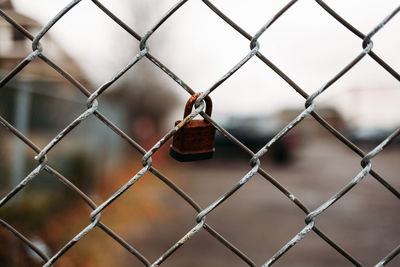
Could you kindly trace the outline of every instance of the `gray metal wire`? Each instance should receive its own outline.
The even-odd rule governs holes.
[[[316,0],[319,5],[339,23],[361,39],[361,52],[339,72],[310,96],[260,52],[259,37],[276,21],[298,1],[293,0],[289,2],[252,36],[234,22],[208,0],[202,1],[208,8],[250,42],[250,51],[243,58],[215,83],[202,93],[196,102],[196,108],[176,126],[169,131],[147,151],[99,111],[97,99],[129,70],[145,57],[164,72],[184,90],[193,95],[195,91],[149,52],[148,40],[157,32],[158,28],[188,1],[184,0],[178,2],[159,19],[157,23],[141,36],[105,7],[100,1],[91,0],[97,7],[140,43],[140,51],[132,60],[105,83],[92,93],[58,65],[45,56],[45,52],[39,42],[53,26],[82,0],[74,0],[67,5],[34,36],[1,9],[0,16],[32,42],[32,53],[19,63],[16,67],[0,80],[0,88],[4,86],[36,57],[40,59],[64,77],[74,87],[87,97],[87,109],[68,125],[42,149],[37,146],[0,115],[0,124],[12,134],[21,140],[36,153],[37,166],[15,187],[0,200],[0,208],[5,205],[42,171],[52,175],[80,197],[92,210],[90,217],[91,223],[53,255],[49,257],[32,242],[6,221],[0,219],[0,226],[13,234],[43,260],[43,266],[51,266],[73,246],[95,228],[99,228],[111,237],[146,266],[158,266],[189,240],[195,237],[199,231],[204,230],[239,257],[248,266],[258,266],[249,257],[207,224],[206,216],[233,195],[257,173],[266,179],[290,200],[294,204],[305,213],[306,226],[271,257],[265,256],[265,263],[261,266],[270,266],[286,253],[292,247],[299,243],[312,230],[353,265],[361,266],[360,262],[333,241],[317,227],[316,218],[327,209],[338,201],[360,182],[368,173],[399,199],[400,193],[372,169],[372,159],[389,145],[400,133],[400,128],[396,130],[371,151],[365,153],[321,117],[315,110],[316,105],[315,100],[366,56],[371,58],[396,79],[400,82],[400,75],[377,55],[373,51],[373,36],[387,24],[400,10],[400,6],[394,10],[367,34],[363,34],[322,1]],[[203,99],[214,91],[252,58],[257,58],[278,75],[305,99],[305,109],[258,151],[253,152],[204,112]],[[262,158],[272,146],[306,118],[310,116],[361,158],[361,170],[348,184],[314,210],[310,210],[292,193],[261,167]],[[152,156],[181,128],[199,114],[209,121],[218,131],[235,145],[249,155],[250,162],[249,171],[230,189],[206,207],[201,207],[192,198],[152,165]],[[147,173],[151,173],[177,194],[198,213],[193,228],[152,263],[124,239],[116,234],[101,221],[101,212],[128,190]],[[103,203],[97,204],[65,177],[47,163],[47,154],[80,123],[93,115],[101,122],[111,129],[129,145],[142,154],[142,168]],[[377,259],[377,266],[383,266],[400,253],[400,245],[391,251],[382,259]]]

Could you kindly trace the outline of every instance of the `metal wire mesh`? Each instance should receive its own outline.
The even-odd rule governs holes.
[[[127,65],[101,86],[92,92],[83,86],[73,77],[46,56],[46,51],[41,48],[40,41],[61,18],[82,1],[73,0],[66,6],[34,36],[7,14],[0,9],[0,16],[32,42],[33,52],[0,80],[0,88],[4,86],[36,57],[40,59],[64,77],[75,88],[87,97],[87,109],[67,126],[42,149],[37,146],[0,115],[0,124],[22,141],[36,153],[37,166],[14,188],[0,200],[1,208],[42,172],[46,172],[54,176],[79,196],[93,210],[90,214],[91,223],[67,243],[54,255],[49,256],[15,228],[0,218],[0,225],[29,247],[43,260],[43,266],[50,266],[63,256],[68,250],[95,228],[99,228],[115,240],[115,244],[124,248],[146,266],[159,266],[191,238],[195,238],[198,231],[205,231],[230,250],[248,266],[257,266],[255,262],[207,223],[206,216],[233,195],[257,173],[267,180],[305,214],[305,227],[272,256],[265,255],[265,261],[261,266],[269,266],[278,260],[292,247],[298,244],[311,231],[315,232],[321,239],[334,249],[350,263],[361,267],[360,262],[318,228],[316,218],[355,187],[368,173],[396,197],[400,199],[400,193],[373,169],[372,159],[389,145],[400,133],[400,127],[367,154],[346,138],[319,115],[315,110],[315,100],[365,57],[368,56],[372,59],[398,81],[400,81],[400,75],[373,51],[373,37],[380,30],[400,11],[400,6],[394,10],[367,34],[362,33],[344,19],[323,1],[316,1],[320,7],[348,30],[360,39],[362,47],[359,54],[339,72],[313,93],[309,95],[289,77],[260,52],[259,37],[298,1],[290,1],[252,36],[228,17],[208,0],[202,0],[203,4],[213,11],[222,21],[230,26],[250,42],[250,51],[222,77],[200,95],[196,102],[196,108],[184,120],[169,131],[147,151],[99,111],[97,99],[113,84],[138,62],[146,58],[163,71],[183,89],[193,96],[196,92],[149,52],[148,41],[150,37],[157,33],[158,28],[169,19],[188,1],[184,0],[178,2],[167,12],[142,37],[138,34],[103,5],[100,1],[91,0],[98,8],[140,43],[140,51]],[[258,151],[253,152],[204,112],[204,98],[215,90],[253,57],[262,62],[277,74],[305,99],[305,109]],[[274,144],[304,120],[310,116],[336,138],[361,158],[361,171],[339,191],[314,210],[307,208],[300,199],[295,196],[259,165],[263,157]],[[235,185],[206,207],[199,206],[192,198],[152,165],[152,156],[181,128],[199,114],[209,121],[218,131],[235,145],[249,155],[250,165],[248,173],[239,179]],[[133,186],[145,173],[150,173],[162,181],[184,200],[198,213],[193,228],[152,263],[140,252],[101,221],[101,212]],[[102,203],[96,203],[65,177],[47,163],[47,155],[55,146],[83,121],[92,115],[120,136],[127,144],[141,153],[143,168],[132,177],[118,190]],[[400,244],[381,259],[377,259],[376,266],[384,266],[400,253]]]

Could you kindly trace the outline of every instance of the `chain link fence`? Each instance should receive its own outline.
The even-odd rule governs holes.
[[[140,43],[140,50],[129,63],[105,83],[94,91],[88,89],[46,56],[46,52],[41,46],[40,41],[60,19],[82,1],[73,0],[42,28],[37,35],[33,35],[6,13],[0,9],[0,16],[32,42],[33,51],[11,71],[1,78],[0,88],[6,85],[28,65],[33,59],[38,58],[64,77],[72,87],[87,97],[87,109],[68,125],[42,149],[0,115],[0,123],[13,135],[21,140],[36,153],[37,166],[14,188],[1,198],[0,207],[4,206],[19,193],[25,189],[40,173],[47,172],[59,180],[85,202],[93,210],[90,214],[90,223],[53,255],[49,255],[12,225],[0,218],[0,226],[11,233],[41,258],[43,266],[52,266],[69,250],[95,228],[99,229],[115,240],[115,246],[121,246],[138,259],[145,266],[158,266],[179,249],[191,238],[195,238],[200,231],[205,231],[227,248],[242,261],[243,265],[256,266],[260,265],[240,250],[240,244],[234,244],[208,224],[206,216],[236,193],[257,173],[267,180],[305,214],[305,227],[273,255],[266,255],[262,266],[269,266],[278,261],[294,246],[301,246],[301,241],[311,231],[315,233],[324,241],[351,264],[358,266],[362,265],[359,260],[351,255],[318,227],[317,217],[349,193],[369,174],[399,200],[400,192],[373,169],[373,158],[387,147],[400,133],[400,127],[389,135],[377,146],[366,153],[340,133],[315,111],[315,100],[364,58],[369,57],[399,82],[400,75],[373,51],[373,37],[379,31],[400,11],[400,6],[394,10],[367,34],[363,33],[348,22],[323,1],[316,1],[319,6],[350,32],[360,38],[360,52],[339,72],[316,91],[309,95],[286,74],[260,52],[259,38],[298,1],[290,1],[252,36],[228,17],[211,2],[207,0],[201,1],[218,17],[249,41],[250,51],[222,77],[198,97],[194,110],[176,126],[172,128],[147,151],[98,110],[98,100],[106,90],[145,57],[165,73],[190,95],[197,93],[171,70],[151,54],[147,41],[156,34],[159,27],[173,16],[188,0],[179,1],[167,12],[159,20],[143,37],[139,35],[98,0],[91,0],[98,8]],[[204,112],[204,98],[210,95],[216,90],[238,70],[251,59],[263,62],[266,68],[271,69],[293,88],[294,92],[304,97],[305,109],[258,151],[252,151]],[[307,117],[311,117],[342,143],[360,157],[361,170],[339,191],[315,209],[311,209],[260,166],[261,162],[272,146],[303,121]],[[164,174],[152,165],[152,156],[173,137],[176,132],[199,114],[207,120],[224,136],[240,149],[247,153],[250,161],[248,172],[242,177],[238,177],[237,182],[232,188],[228,188],[225,193],[205,207],[198,205],[195,200],[175,184]],[[103,203],[96,203],[69,180],[48,164],[47,154],[75,128],[88,118],[93,116],[116,133],[127,145],[132,147],[143,155],[142,162],[143,168],[132,177]],[[135,183],[146,174],[151,174],[169,187],[195,210],[197,214],[193,228],[178,240],[171,240],[172,246],[160,256],[156,261],[152,262],[131,244],[101,221],[101,212],[128,190],[135,190]],[[386,256],[376,260],[376,266],[384,266],[400,253],[400,245],[388,251]]]

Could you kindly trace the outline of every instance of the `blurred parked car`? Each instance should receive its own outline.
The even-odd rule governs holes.
[[[377,145],[380,143],[386,138],[393,132],[394,132],[394,129],[373,128],[365,129],[359,128],[361,129],[355,129],[351,131],[351,137],[350,137],[353,142],[357,144],[373,145]],[[400,142],[400,138],[397,137],[392,141],[398,143]]]
[[[254,152],[256,152],[264,146],[282,129],[280,121],[274,116],[264,117],[230,117],[224,121],[220,122],[221,126],[242,143]],[[297,133],[289,132],[286,136],[274,143],[267,154],[270,155],[274,163],[281,164],[287,163],[292,157],[292,151],[299,143],[299,137]],[[234,143],[217,131],[215,146],[218,154],[222,155],[225,157],[239,157],[241,153],[235,153],[234,151],[237,147]]]

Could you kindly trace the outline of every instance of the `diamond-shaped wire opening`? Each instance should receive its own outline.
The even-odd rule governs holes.
[[[400,207],[399,203],[395,201],[396,197],[379,183],[369,174],[358,184],[331,207],[320,215],[316,220],[318,226],[327,234],[333,237],[335,241],[349,251],[356,258],[366,265],[375,265],[394,248],[398,245],[400,233],[397,226],[400,222],[400,218],[397,214]],[[371,165],[374,167],[374,158]]]
[[[246,254],[258,264],[262,263],[268,255],[272,255],[278,250],[299,231],[299,227],[304,227],[304,213],[298,208],[284,195],[258,174],[256,175],[227,200],[207,215],[207,223],[238,247]],[[221,175],[220,179],[227,179]]]
[[[394,100],[398,98],[400,94],[397,89],[398,85],[398,81],[394,77],[367,55],[356,65],[324,92],[316,98],[317,107],[322,106],[330,107],[337,110],[343,117],[346,124],[343,130],[338,129],[343,135],[352,140],[357,144],[368,143],[369,138],[371,143],[376,145],[383,141],[390,132],[391,129],[395,129],[399,124],[397,104]]]
[[[146,174],[109,206],[102,211],[102,218],[107,225],[118,232],[124,239],[133,244],[146,257],[151,261],[155,260],[192,228],[195,222],[196,211],[155,176],[150,173]]]
[[[261,159],[262,166],[286,188],[310,208],[316,208],[316,203],[320,203],[325,201],[327,197],[332,195],[339,190],[346,184],[362,169],[360,165],[361,158],[334,137],[324,128],[316,122],[314,118],[308,117],[301,122],[286,136],[281,139],[282,143],[287,144],[291,158],[287,165],[283,167],[270,166],[269,164],[264,164]],[[330,116],[329,110],[316,110],[321,116],[335,124],[335,120],[339,123],[339,118],[335,116]],[[293,117],[289,111],[285,116]],[[291,112],[298,114],[297,109]],[[346,167],[340,168],[336,168],[337,165]]]
[[[136,234],[131,230],[135,230],[131,227],[125,228],[129,230],[128,233],[137,237],[132,237],[127,239],[135,239],[138,248],[145,252],[151,243],[151,249],[147,254],[156,254],[152,257],[158,257],[171,246],[171,240],[178,240],[184,233],[175,234],[175,238],[170,236],[176,232],[177,217],[179,221],[189,219],[191,220],[185,223],[189,227],[186,231],[191,228],[196,214],[191,207],[189,210],[190,216],[182,215],[182,205],[179,210],[172,210],[168,207],[172,205],[172,206],[176,207],[179,203],[183,204],[182,199],[176,199],[177,195],[173,194],[163,194],[163,192],[168,192],[169,190],[166,191],[161,189],[158,193],[144,192],[146,194],[140,197],[135,201],[131,199],[127,202],[132,203],[137,203],[142,200],[150,197],[154,200],[154,196],[157,196],[158,201],[158,205],[168,205],[152,215],[160,216],[164,219],[154,219],[150,224],[145,219],[142,225],[147,227],[141,229],[137,229]],[[125,192],[117,201],[119,201],[129,196],[140,194],[140,187],[133,187],[130,191]],[[155,248],[163,244],[165,244],[163,248],[159,251],[155,251]],[[145,191],[157,189],[156,186],[147,188]],[[104,220],[107,221],[106,215],[108,211],[106,210],[103,213]],[[166,197],[164,200],[158,199],[162,194]],[[121,211],[121,203],[117,206],[117,210]],[[151,206],[147,200],[145,206]],[[151,242],[152,236],[154,236],[155,242]],[[126,207],[131,210],[132,204]],[[136,222],[142,218],[138,217],[135,221]],[[115,217],[114,211],[111,217]],[[121,223],[118,219],[116,223]],[[172,228],[169,230],[164,230],[167,228]],[[166,213],[164,215],[163,211],[164,209]],[[135,184],[139,185],[140,181]],[[108,209],[112,209],[111,205]],[[146,177],[141,178],[146,180]],[[145,180],[140,180],[144,183]],[[181,232],[185,230],[180,229]],[[170,203],[171,201],[176,203]]]
[[[120,115],[123,119],[116,122],[120,128],[125,132],[135,138],[137,137],[139,142],[145,149],[149,149],[153,145],[164,135],[166,131],[174,127],[174,121],[171,120],[168,125],[166,121],[170,118],[170,114],[179,110],[179,118],[174,119],[182,119],[184,107],[185,104],[177,105],[178,99],[178,94],[184,95],[188,100],[190,95],[183,91],[181,87],[169,78],[152,63],[147,58],[143,58],[130,70],[122,77],[114,83],[98,98],[99,102],[99,111],[107,117],[113,120],[112,116]],[[103,105],[103,101],[107,101],[107,106]],[[145,129],[149,127],[153,129]]]
[[[23,130],[25,134],[40,146],[46,145],[48,141],[56,135],[69,123],[85,111],[85,102],[80,94],[75,90],[71,90],[71,85],[67,83],[51,68],[38,59],[35,59],[40,65],[41,70],[46,73],[44,76],[30,76],[34,72],[35,66],[28,65],[22,72],[17,74],[12,80],[3,87],[0,93],[1,99],[1,104],[4,118],[9,121],[12,125]]]
[[[172,69],[174,73],[184,80],[196,91],[204,91],[209,88],[211,84],[220,78],[250,52],[248,45],[248,41],[235,32],[231,27],[222,21],[210,11],[201,2],[188,2],[184,5],[171,17],[149,38],[148,42],[151,53],[162,62]],[[207,16],[206,22],[199,17]],[[158,42],[157,35],[161,36]],[[162,41],[162,45],[157,44]]]
[[[109,184],[106,191],[107,195],[111,194],[126,182],[132,176],[142,168],[141,162],[142,154],[135,149],[130,149],[125,140],[120,138],[98,119],[92,115],[83,122],[66,136],[49,152],[48,160],[49,164],[60,170],[65,169],[64,172],[68,178],[75,174],[78,175],[71,181],[87,194],[92,192],[96,186],[104,179],[109,179],[113,177],[114,183]],[[120,118],[111,116],[116,123]],[[125,171],[118,175],[121,167]]]
[[[217,119],[220,117],[226,121],[225,126],[230,127],[229,123],[238,128],[241,127],[242,134],[249,138],[265,135],[263,142],[267,143],[272,135],[278,133],[281,128],[280,121],[277,113],[289,106],[304,107],[304,99],[298,94],[294,93],[293,88],[267,66],[257,58],[253,57],[233,75],[216,89],[211,95],[214,104],[213,106],[215,111],[221,114]],[[243,140],[244,145],[250,145]],[[258,97],[248,97],[253,95]]]
[[[261,36],[259,40],[260,44],[260,51],[286,73],[290,77],[302,87],[310,94],[323,85],[323,83],[332,77],[344,67],[349,62],[362,52],[361,40],[356,36],[340,25],[328,14],[322,10],[318,9],[315,3],[309,2],[299,2],[294,5]]]
[[[77,62],[83,73],[98,87],[126,65],[139,52],[139,48],[137,40],[113,21],[102,11],[92,3],[83,1],[75,6],[54,25],[45,36],[50,35],[57,36],[57,39],[61,39],[64,45],[68,47],[68,53],[77,58],[82,59]],[[66,63],[55,60],[62,68],[65,68]],[[82,19],[83,16],[88,16],[88,19]],[[46,46],[42,52],[46,54]],[[114,39],[118,39],[118,42],[113,42]],[[96,66],[109,66],[107,68]],[[86,45],[81,45],[83,41]],[[111,39],[110,35],[114,36]]]

